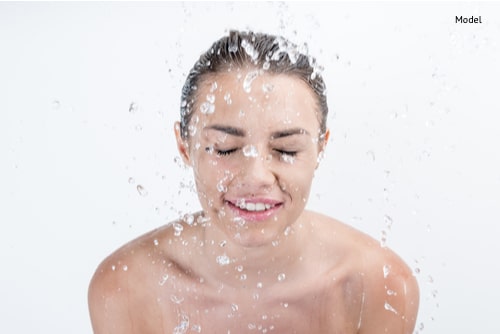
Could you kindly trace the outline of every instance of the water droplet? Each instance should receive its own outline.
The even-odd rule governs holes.
[[[387,295],[391,296],[396,295],[398,294],[394,291],[389,289],[386,291]]]
[[[139,183],[136,188],[141,197],[146,197],[148,194],[147,190],[141,185]]]
[[[159,285],[162,286],[164,285],[169,278],[169,275],[168,274],[164,274],[161,278],[159,282]]]
[[[384,307],[387,310],[392,312],[396,314],[398,314],[398,312],[387,302],[385,302]]]
[[[122,267],[123,271],[128,271],[128,266],[127,265],[123,265]]]
[[[233,312],[237,312],[239,309],[238,305],[234,303],[231,304],[231,309]]]
[[[384,219],[385,223],[387,227],[387,229],[389,229],[390,230],[392,226],[393,222],[392,218],[390,216],[386,215],[385,214]]]
[[[174,233],[175,236],[180,236],[183,230],[183,225],[177,222],[174,222],[172,225],[174,229],[175,232]]]
[[[286,277],[285,273],[280,273],[277,278],[280,282],[285,280],[286,278]]]
[[[225,94],[224,97],[225,102],[229,105],[233,104],[232,103],[231,95],[229,92]]]
[[[174,329],[173,334],[185,334],[187,331],[189,327],[189,318],[187,315],[183,314],[181,317],[181,321],[180,322]]]
[[[280,303],[282,307],[283,305],[284,308],[288,308],[289,304],[285,302],[282,302]]]
[[[220,180],[217,184],[217,188],[218,192],[225,193],[229,190],[227,188],[224,184],[225,180]]]
[[[131,102],[129,106],[128,112],[129,111],[130,113],[134,113],[138,110],[138,106],[136,102]]]
[[[258,58],[259,54],[258,51],[256,51],[253,45],[245,39],[243,41],[242,39],[241,45],[244,49],[246,53],[250,56],[253,61],[254,61]]]
[[[54,100],[52,103],[52,109],[54,110],[58,110],[60,108],[61,104],[59,100]]]
[[[384,265],[383,268],[383,272],[384,278],[387,278],[390,272],[391,268],[389,265]]]
[[[190,214],[186,214],[185,216],[184,214],[183,221],[185,222],[189,225],[193,225],[194,221],[194,215]]]
[[[179,297],[175,295],[171,295],[171,301],[175,303],[176,304],[181,304],[184,300],[184,298],[183,297]]]
[[[260,288],[259,289],[263,287],[263,283],[262,282],[258,282],[256,286],[258,287],[256,288]]]
[[[213,154],[214,152],[214,147],[215,146],[211,145],[205,148],[205,152],[207,152],[209,154]]]
[[[263,92],[267,93],[271,92],[274,88],[274,85],[273,85],[269,83],[264,83],[262,86],[262,88]]]
[[[214,81],[211,85],[210,92],[212,93],[216,91],[218,87],[218,85],[216,81]],[[208,100],[208,95],[207,98]],[[214,98],[215,100],[215,97]]]
[[[158,246],[159,245],[159,241],[156,239],[155,238],[153,242],[155,246]]]
[[[199,333],[201,333],[201,326],[199,325],[192,325],[191,328],[192,331]]]
[[[213,103],[207,102],[205,102],[200,105],[200,112],[204,114],[210,114],[214,113],[215,109],[215,105]]]
[[[243,147],[242,151],[245,157],[256,157],[258,156],[258,152],[256,147],[252,145],[247,145]]]
[[[133,177],[129,177],[128,182],[130,184],[134,184],[135,183],[135,179]]]
[[[206,99],[210,104],[213,104],[215,101],[215,95],[213,94],[207,94]]]
[[[243,84],[243,88],[245,92],[250,93],[251,91],[251,87],[252,83],[256,78],[258,76],[259,72],[257,70],[255,71],[249,71],[245,77]]]
[[[231,262],[229,257],[225,254],[217,256],[216,261],[220,266],[225,266],[229,264]]]
[[[114,265],[112,265],[111,268],[112,271],[115,271],[116,270],[116,266]]]
[[[295,160],[295,157],[291,155],[287,154],[281,154],[280,157],[281,161],[282,161],[289,164],[293,164]]]
[[[242,272],[244,268],[243,267],[242,265],[238,265],[236,268],[236,269],[238,272]]]

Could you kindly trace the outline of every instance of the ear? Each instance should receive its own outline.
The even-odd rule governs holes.
[[[327,145],[329,139],[330,133],[329,129],[326,129],[326,130],[323,136],[322,141],[320,145],[318,157],[318,161],[316,166],[316,170],[319,166],[320,160],[321,160],[321,156],[323,155]]]
[[[174,129],[176,139],[177,143],[177,149],[185,164],[190,166],[192,165],[190,157],[189,145],[186,139],[182,138],[180,130],[180,122],[175,122]]]

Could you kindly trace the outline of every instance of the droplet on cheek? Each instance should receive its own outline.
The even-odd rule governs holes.
[[[291,156],[292,155],[282,154],[281,157],[281,161],[282,161],[289,164],[294,164],[295,160],[295,157]]]

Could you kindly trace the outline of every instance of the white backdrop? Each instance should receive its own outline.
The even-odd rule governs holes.
[[[500,4],[434,3],[374,3],[328,3],[316,4],[286,3],[0,3],[0,175],[2,179],[0,190],[0,333],[91,333],[86,300],[87,285],[98,263],[113,250],[134,237],[198,208],[189,172],[177,162],[172,127],[179,114],[180,92],[184,77],[200,53],[231,28],[246,29],[282,34],[297,42],[305,42],[324,66],[331,112],[329,123],[333,135],[315,181],[309,207],[343,220],[379,239],[385,232],[387,243],[411,265],[422,289],[421,308],[417,325],[418,333],[499,333],[498,310],[500,271],[497,259],[500,216],[499,94],[500,80]],[[481,16],[483,24],[455,24],[455,15]]]

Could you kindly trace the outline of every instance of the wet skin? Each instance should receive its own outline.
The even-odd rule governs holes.
[[[331,218],[305,210],[318,158],[328,139],[328,133],[321,134],[314,96],[306,84],[294,77],[261,73],[249,84],[244,80],[253,69],[234,69],[207,79],[199,88],[198,102],[191,126],[189,139],[182,139],[176,127],[179,151],[186,164],[192,167],[198,194],[203,211],[192,216],[193,223],[177,222],[184,227],[179,234],[171,225],[159,228],[125,245],[103,261],[93,278],[89,292],[89,303],[94,333],[168,333],[177,332],[228,333],[266,332],[283,333],[412,333],[418,307],[418,287],[409,269],[397,255],[366,235]]]

